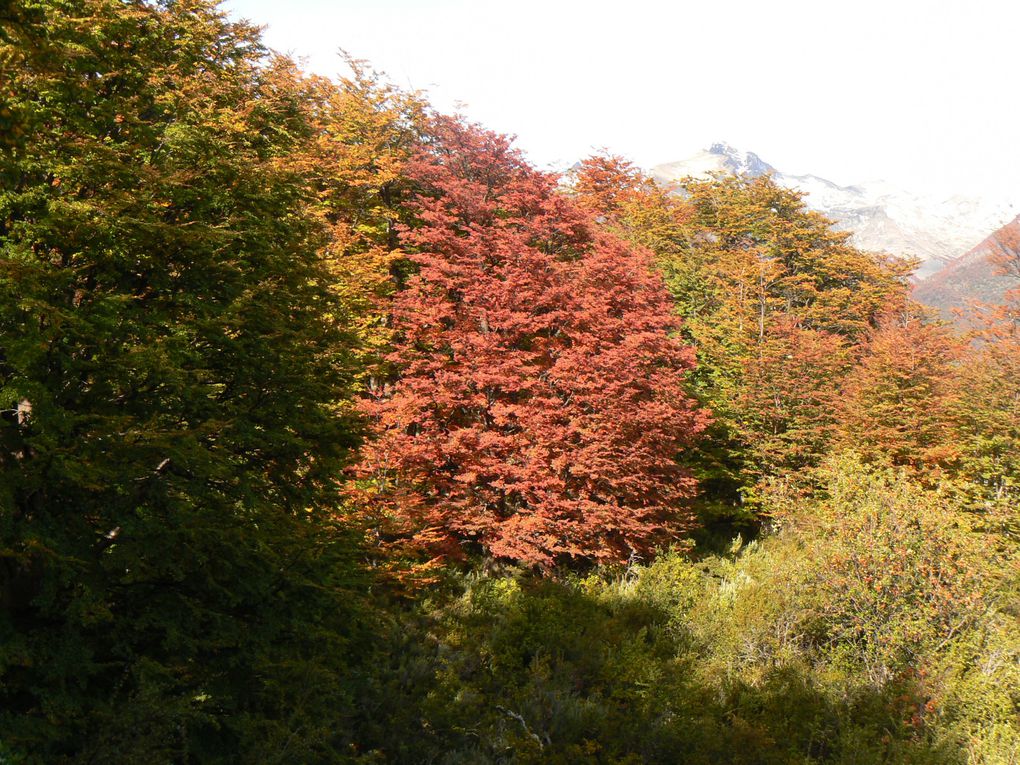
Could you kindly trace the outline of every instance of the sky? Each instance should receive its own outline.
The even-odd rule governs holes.
[[[1015,0],[697,0],[278,0],[226,0],[227,12],[265,26],[264,39],[271,48],[305,59],[306,68],[329,77],[344,73],[339,48],[371,64],[401,88],[426,90],[435,108],[458,112],[496,131],[517,135],[518,145],[540,167],[561,169],[603,147],[644,167],[686,158],[720,140],[755,153],[785,173],[818,175],[843,185],[880,179],[916,192],[977,194],[1020,202],[1020,64],[1015,37],[1020,26],[1020,3]]]

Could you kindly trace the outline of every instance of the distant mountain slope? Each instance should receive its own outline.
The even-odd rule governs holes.
[[[923,280],[915,286],[913,294],[918,301],[939,310],[946,319],[953,319],[953,308],[962,308],[974,301],[995,304],[1001,303],[1007,290],[1020,288],[1020,277],[999,274],[994,261],[995,256],[1006,254],[1020,254],[1020,215],[942,270]]]
[[[753,153],[740,151],[724,143],[718,143],[688,159],[657,166],[650,171],[653,177],[666,184],[674,183],[687,176],[706,178],[715,173],[746,174],[752,177],[770,172],[781,185],[805,192],[807,204],[835,221],[840,229],[853,232],[855,245],[866,250],[888,252],[898,256],[919,258],[921,262],[916,273],[918,280],[934,274],[971,248],[977,242],[1020,212],[1016,205],[958,195],[946,198],[908,192],[879,181],[844,187],[814,175],[787,175],[767,163]]]

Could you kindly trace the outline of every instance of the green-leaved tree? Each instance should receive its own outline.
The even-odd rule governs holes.
[[[274,71],[254,27],[229,21],[206,0],[152,3],[135,0],[14,1],[0,17],[0,116],[0,495],[0,743],[28,762],[314,762],[346,752],[342,721],[349,685],[342,682],[357,620],[350,617],[351,546],[328,520],[339,472],[358,439],[357,424],[341,414],[353,377],[351,339],[322,257],[326,232],[311,208],[311,185],[291,160],[313,132],[301,94],[266,86]]]

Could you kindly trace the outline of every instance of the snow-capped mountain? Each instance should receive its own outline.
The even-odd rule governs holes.
[[[736,175],[746,175],[754,177],[768,173],[780,175],[776,169],[751,152],[741,152],[726,143],[715,143],[707,150],[701,152],[685,160],[659,165],[651,170],[652,175],[656,180],[667,184],[689,176],[705,180],[716,173],[726,173]]]
[[[757,176],[769,172],[781,185],[804,192],[806,203],[836,222],[838,228],[853,232],[853,241],[859,248],[921,259],[915,277],[922,279],[935,273],[972,248],[985,237],[1020,213],[1019,205],[999,200],[987,200],[959,195],[948,197],[905,191],[880,181],[847,186],[841,186],[815,175],[787,175],[773,167],[753,153],[740,151],[724,143],[718,143],[688,159],[656,166],[650,172],[661,183],[674,183],[685,177],[706,178],[715,173]]]

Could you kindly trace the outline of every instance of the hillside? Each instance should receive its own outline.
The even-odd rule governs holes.
[[[989,236],[979,244],[938,272],[923,280],[914,287],[913,295],[919,302],[939,310],[945,319],[954,318],[954,309],[963,308],[973,302],[1001,304],[1007,291],[1020,286],[1018,277],[1002,274],[995,261],[999,256],[1020,253],[1020,215],[1012,221]]]

